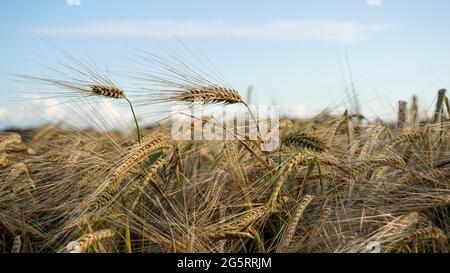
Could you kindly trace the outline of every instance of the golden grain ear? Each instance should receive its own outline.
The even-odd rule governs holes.
[[[301,131],[297,131],[287,134],[284,140],[284,144],[287,146],[299,149],[310,150],[318,152],[324,152],[329,149],[328,148],[328,147],[324,141],[320,138],[311,134]]]
[[[91,91],[93,95],[101,96],[119,99],[125,98],[125,96],[124,92],[117,87],[113,86],[97,85],[95,85],[91,87]]]
[[[16,144],[20,144],[22,141],[22,139],[20,135],[15,133],[11,133],[4,135],[0,135],[0,152],[4,150],[5,149],[7,145]]]
[[[94,194],[88,208],[88,213],[93,213],[105,207],[116,197],[121,183],[124,177],[131,169],[145,160],[151,155],[158,151],[174,147],[171,143],[163,139],[148,139],[148,140],[139,144],[134,146],[129,152],[125,154],[122,162],[117,165],[111,170],[105,183],[104,190],[100,189],[100,193],[94,193]],[[160,161],[158,166],[161,167],[164,161]],[[81,221],[87,221],[84,217]]]
[[[300,201],[293,210],[292,215],[288,221],[285,225],[281,238],[278,244],[276,252],[286,252],[288,249],[292,239],[296,231],[298,223],[304,212],[307,206],[310,204],[314,197],[310,195],[305,195]]]
[[[178,95],[173,96],[173,99],[187,102],[192,103],[198,101],[205,103],[221,103],[230,104],[243,103],[243,100],[240,95],[236,90],[230,88],[215,86],[211,87],[199,87],[195,89],[190,89]]]
[[[105,229],[84,235],[78,239],[67,244],[64,249],[63,252],[70,253],[82,253],[87,252],[92,245],[103,240],[109,239],[115,236],[116,232],[114,230],[110,229]]]

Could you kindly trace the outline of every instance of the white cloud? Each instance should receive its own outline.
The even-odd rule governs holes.
[[[292,113],[293,118],[302,119],[310,118],[313,114],[308,106],[302,104],[298,104],[300,105],[297,105],[293,108]]]
[[[81,0],[66,0],[67,5],[72,6],[80,6],[81,4]]]
[[[371,6],[380,6],[381,4],[381,0],[366,0],[368,5]]]
[[[34,30],[47,35],[76,36],[119,36],[152,37],[209,38],[240,38],[257,39],[278,40],[301,41],[313,40],[339,42],[353,42],[364,38],[368,35],[386,30],[391,27],[387,25],[369,25],[352,22],[312,21],[275,21],[266,23],[249,25],[232,23],[221,21],[183,21],[168,19],[161,20],[133,20],[102,22],[69,26],[41,27]]]
[[[11,126],[24,128],[37,126],[48,123],[56,124],[63,123],[79,128],[92,127],[104,130],[115,129],[119,128],[124,129],[130,129],[133,125],[130,110],[120,107],[121,104],[102,99],[98,99],[75,103],[62,103],[57,100],[44,98],[36,94],[24,96],[24,102],[10,107],[0,107],[0,129]]]

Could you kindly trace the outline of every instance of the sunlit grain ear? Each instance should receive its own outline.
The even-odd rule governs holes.
[[[240,95],[236,90],[222,87],[213,86],[211,87],[206,87],[190,90],[187,91],[178,95],[174,95],[172,99],[192,103],[198,101],[205,103],[223,103],[227,104],[244,103]]]
[[[89,205],[88,212],[90,213],[94,213],[110,203],[118,194],[120,185],[124,177],[133,167],[145,160],[151,155],[158,151],[173,147],[173,145],[165,140],[161,139],[157,139],[153,140],[148,140],[137,145],[121,158],[123,161],[112,169],[108,175],[109,178],[107,179],[101,189],[99,189],[99,194],[95,193]],[[162,162],[158,163],[162,165]]]
[[[302,199],[294,209],[292,215],[288,221],[283,231],[283,233],[277,247],[277,252],[286,252],[288,249],[295,232],[296,232],[297,227],[298,223],[304,212],[306,208],[311,202],[313,200],[313,196],[308,195],[302,198]]]
[[[95,232],[84,235],[80,238],[75,241],[70,242],[67,244],[62,252],[71,253],[83,253],[88,251],[91,246],[95,243],[105,240],[113,238],[116,234],[117,233],[113,230],[109,229],[105,229],[103,230],[95,231]]]
[[[91,92],[95,95],[113,98],[120,99],[125,98],[124,92],[118,88],[113,86],[107,86],[95,85],[91,87]]]
[[[311,134],[309,134],[305,132],[300,131],[296,131],[286,135],[284,142],[285,145],[299,149],[303,149],[321,152],[327,151],[328,147],[324,141],[320,138]]]
[[[242,97],[238,90],[230,86],[224,79],[214,66],[205,66],[199,69],[198,64],[212,63],[208,60],[204,62],[195,56],[193,52],[183,44],[187,54],[184,57],[164,47],[162,56],[141,50],[137,50],[137,56],[131,60],[143,68],[130,68],[130,71],[124,72],[133,80],[139,82],[139,88],[133,90],[133,95],[138,101],[137,105],[142,107],[151,105],[160,110],[147,114],[150,116],[156,116],[161,119],[168,116],[168,111],[173,106],[181,106],[180,113],[184,106],[188,108],[194,103],[199,103],[209,106],[219,105],[242,104],[250,113],[256,125],[259,133],[259,125],[249,107]],[[187,57],[193,57],[196,62],[189,61]]]
[[[6,145],[15,144],[19,144],[22,142],[22,138],[19,134],[13,133],[9,133],[11,134],[6,134],[0,135],[0,151],[2,151],[8,146]]]

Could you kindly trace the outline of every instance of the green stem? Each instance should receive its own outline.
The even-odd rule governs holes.
[[[135,122],[137,134],[138,140],[139,145],[141,142],[141,138],[139,125],[137,120],[133,106],[131,102],[128,98],[125,97],[125,100],[129,103],[133,117]]]

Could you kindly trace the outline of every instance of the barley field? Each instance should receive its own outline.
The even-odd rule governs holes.
[[[410,108],[404,103],[399,104],[398,116],[387,122],[364,118],[364,108],[335,114],[325,110],[312,118],[301,120],[284,117],[279,121],[280,146],[272,151],[261,150],[262,138],[225,140],[175,140],[171,135],[171,121],[165,118],[154,124],[144,124],[134,108],[142,109],[151,106],[183,105],[190,108],[198,98],[205,105],[223,108],[237,105],[252,114],[242,92],[205,77],[181,61],[172,66],[157,56],[147,55],[147,61],[158,65],[163,73],[134,73],[134,78],[143,82],[143,88],[134,93],[115,85],[110,79],[69,57],[71,75],[66,79],[56,79],[26,75],[17,75],[22,79],[51,86],[59,90],[58,96],[74,100],[97,99],[125,102],[134,121],[132,130],[103,130],[51,124],[26,130],[2,132],[0,136],[0,252],[136,253],[173,252],[255,253],[292,252],[380,252],[433,253],[449,251],[450,158],[449,101],[445,90],[438,91],[434,115],[429,117],[420,114],[415,98]],[[255,122],[259,131],[258,119],[249,114],[248,123]]]

